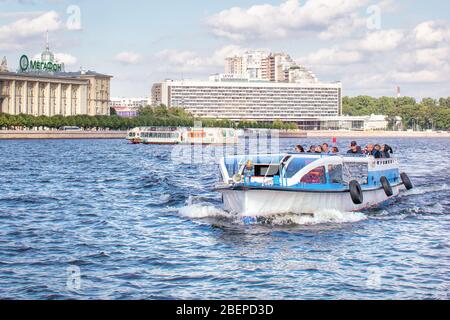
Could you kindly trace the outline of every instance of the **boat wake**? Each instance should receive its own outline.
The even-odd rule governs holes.
[[[232,218],[233,215],[219,208],[212,205],[191,204],[186,206],[179,209],[178,212],[183,216],[188,218],[197,219],[216,217]]]
[[[405,191],[401,193],[400,192],[400,197],[410,196],[415,195],[421,195],[425,194],[441,192],[450,190],[450,185],[449,185],[445,183],[441,185],[432,184],[434,185],[424,186],[418,186],[410,190]]]
[[[281,215],[276,215],[272,217],[266,219],[273,225],[288,225],[292,224],[297,225],[305,225],[328,224],[335,224],[350,223],[354,223],[368,219],[368,218],[364,213],[358,212],[341,212],[337,210],[331,210],[322,210],[314,213],[314,215],[285,214]]]
[[[199,219],[214,218],[223,220],[224,219],[234,224],[254,225],[270,225],[275,226],[298,225],[336,224],[353,223],[369,219],[364,213],[358,212],[341,212],[337,210],[322,210],[317,212],[313,215],[292,214],[279,214],[267,217],[244,217],[236,215],[226,211],[221,208],[209,203],[193,203],[196,201],[192,198],[188,198],[187,205],[179,209],[178,210],[179,214],[190,219]]]

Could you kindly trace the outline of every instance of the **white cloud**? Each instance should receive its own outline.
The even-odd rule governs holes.
[[[358,15],[354,13],[349,15],[348,19],[339,19],[334,23],[329,25],[327,29],[319,33],[319,38],[322,40],[331,40],[337,38],[342,38],[351,35],[354,30],[358,29],[363,30],[366,26],[366,19],[358,16]]]
[[[450,64],[450,47],[440,47],[442,48],[422,49],[416,51],[416,63],[423,65],[430,65],[439,66],[445,63]]]
[[[370,31],[364,34],[353,34],[352,39],[327,48],[322,48],[308,54],[297,60],[301,63],[309,64],[312,69],[320,79],[334,80],[338,79],[342,80],[345,90],[354,93],[363,90],[369,94],[384,94],[388,92],[394,93],[394,89],[398,84],[404,88],[405,94],[419,97],[418,92],[422,95],[427,92],[429,96],[435,96],[441,94],[443,88],[450,86],[450,44],[447,24],[440,21],[427,21],[407,30],[391,29],[385,29]]]
[[[9,17],[21,17],[14,22],[0,26],[0,50],[9,51],[20,50],[24,48],[34,39],[41,38],[42,42],[44,41],[46,31],[55,31],[61,29],[62,25],[58,15],[55,11],[44,12],[46,13],[32,12],[28,14],[22,13],[14,13]]]
[[[388,29],[390,30],[379,30],[366,33],[363,37],[345,42],[340,45],[329,48],[323,48],[311,53],[304,57],[299,59],[300,61],[321,67],[321,65],[333,65],[352,64],[366,62],[369,58],[371,54],[378,53],[388,53],[398,48],[402,43],[404,39],[404,32],[400,30]]]
[[[67,66],[72,66],[76,64],[78,60],[76,57],[70,54],[66,53],[55,53],[54,55],[57,62],[62,63],[63,63]],[[41,54],[37,54],[32,57],[33,60],[37,60],[40,61],[41,59]]]
[[[116,55],[114,59],[114,60],[123,64],[129,65],[133,64],[137,64],[142,61],[142,56],[139,54],[134,52],[130,52],[126,51],[128,52],[122,52]]]
[[[418,46],[432,46],[440,43],[446,41],[450,41],[450,29],[445,21],[433,20],[431,21],[427,21],[417,25],[413,32],[414,38]]]
[[[70,54],[64,53],[57,53],[56,52],[55,57],[60,63],[64,63],[67,66],[72,66],[76,64],[78,60],[76,57]]]
[[[183,72],[202,73],[210,71],[213,72],[224,68],[223,67],[225,58],[231,56],[244,53],[245,49],[235,45],[228,45],[214,51],[210,56],[202,56],[195,52],[187,50],[183,51],[183,50],[168,49],[158,52],[155,56],[160,62],[161,68],[168,67],[177,72]]]
[[[449,80],[448,74],[439,70],[417,70],[419,71],[407,72],[395,71],[389,74],[390,78],[394,81],[402,83],[432,83],[445,81]]]
[[[19,12],[0,12],[0,19],[17,19],[30,18],[34,18],[41,15],[45,13],[46,12],[40,11],[23,11]]]
[[[331,48],[326,48],[320,49],[315,52],[311,53],[305,57],[299,59],[302,63],[306,63],[312,65],[336,65],[356,63],[361,61],[363,56],[359,51],[353,50],[341,50],[336,47]]]
[[[0,40],[8,41],[12,43],[19,40],[41,35],[43,38],[46,31],[53,31],[57,30],[61,28],[61,22],[58,15],[55,11],[49,11],[37,17],[33,18],[23,18],[16,21],[10,24],[4,25],[0,27]]]
[[[201,60],[199,56],[195,52],[191,51],[185,51],[173,49],[167,49],[157,53],[156,56],[158,58],[170,65],[179,66],[188,65],[192,66],[197,67],[201,65]]]
[[[391,51],[399,47],[405,35],[403,31],[399,30],[391,29],[386,30],[379,30],[367,33],[364,38],[356,42],[354,48],[366,51],[373,52],[382,52]]]
[[[439,67],[447,64],[450,65],[450,47],[439,47],[437,48],[432,48],[418,49],[406,52],[400,55],[399,61],[400,65],[406,69],[411,70],[420,67]]]
[[[296,0],[288,0],[278,6],[274,6],[269,4],[255,5],[247,9],[236,7],[222,11],[206,19],[207,25],[211,27],[213,34],[220,37],[225,37],[235,40],[242,40],[256,38],[266,39],[275,38],[283,38],[293,33],[305,31],[324,31],[323,38],[330,37],[331,34],[338,35],[343,35],[346,33],[339,33],[335,26],[345,24],[346,28],[359,26],[361,22],[352,20],[357,19],[356,10],[364,6],[369,1],[365,0],[308,0],[302,5]]]

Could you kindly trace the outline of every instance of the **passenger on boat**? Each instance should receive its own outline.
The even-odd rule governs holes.
[[[366,146],[363,151],[364,154],[368,155],[372,155],[373,150],[374,148],[373,144],[370,144],[366,145]]]
[[[375,144],[374,149],[375,150],[374,153],[375,151],[374,156],[376,158],[381,158],[383,157],[381,151],[381,146],[379,144]]]
[[[356,141],[352,141],[350,145],[350,149],[346,152],[349,154],[362,154],[362,151],[360,145],[359,147]]]
[[[317,153],[322,153],[323,151],[321,146],[316,146],[314,152]]]
[[[328,143],[323,143],[322,146],[322,152],[325,153],[330,153],[329,147]]]
[[[251,182],[251,177],[253,174],[253,164],[251,160],[248,160],[246,163],[244,170],[244,181]]]
[[[368,144],[365,149],[364,152],[364,154],[373,156],[373,157],[377,158],[381,158],[381,154],[380,150],[381,148],[378,144],[377,146],[376,144],[377,148],[372,144]],[[378,147],[378,151],[377,149]]]
[[[308,151],[306,152],[311,153],[315,153],[316,146],[315,145],[311,145]]]
[[[389,145],[385,144],[381,146],[381,152],[382,158],[391,158],[391,157],[390,153],[391,154],[393,153],[393,149]]]
[[[331,150],[331,153],[335,154],[339,153],[339,151],[338,147],[334,146],[333,146]]]
[[[295,147],[295,152],[300,153],[304,153],[305,151],[303,147],[304,146],[298,145]]]

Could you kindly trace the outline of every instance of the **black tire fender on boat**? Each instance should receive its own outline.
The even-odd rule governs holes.
[[[402,182],[406,188],[407,190],[411,190],[413,187],[413,185],[410,179],[406,173],[401,173],[401,178]]]
[[[352,180],[349,184],[349,188],[351,197],[354,204],[362,204],[363,202],[363,194],[361,186],[356,180]]]
[[[385,192],[386,196],[391,197],[393,194],[393,190],[388,180],[385,176],[382,176],[380,179],[380,181],[382,185]]]

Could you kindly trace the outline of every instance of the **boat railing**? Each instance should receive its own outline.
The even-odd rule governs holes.
[[[398,159],[396,158],[381,158],[379,159],[374,159],[374,162],[378,165],[385,165],[394,164],[398,164]]]

